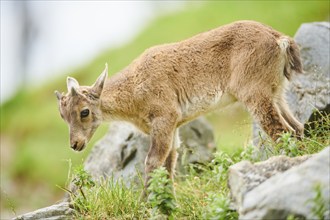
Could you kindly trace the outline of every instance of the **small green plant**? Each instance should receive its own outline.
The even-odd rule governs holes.
[[[210,190],[207,194],[206,203],[206,208],[203,214],[203,218],[208,219],[237,219],[239,214],[235,211],[230,209],[230,200],[228,194],[227,182],[228,176],[228,170],[230,166],[234,164],[241,159],[239,154],[230,155],[222,151],[216,153],[214,158],[209,165],[210,172],[205,172],[205,176],[208,176],[208,181],[207,183],[211,185]]]
[[[304,216],[292,214],[289,214],[286,219],[287,220],[305,220],[306,218]]]
[[[326,219],[325,218],[325,214],[326,212],[330,212],[330,201],[326,201],[322,194],[322,187],[320,184],[316,184],[313,189],[315,193],[315,194],[314,198],[307,201],[307,203],[311,203],[312,205],[311,212],[312,210],[313,215],[317,217],[317,219],[322,220]]]
[[[214,158],[209,165],[212,172],[213,178],[215,178],[218,182],[222,182],[227,179],[227,172],[229,167],[235,163],[232,157],[230,157],[227,153],[220,151],[215,153]]]
[[[300,155],[300,151],[298,148],[297,139],[293,137],[291,133],[283,133],[279,139],[278,139],[276,144],[275,147],[278,153],[279,154],[283,154],[288,156],[293,157]]]
[[[163,167],[154,170],[151,174],[151,178],[149,181],[148,193],[149,193],[148,199],[148,203],[152,206],[152,219],[165,218],[161,216],[163,215],[168,216],[169,219],[173,219],[173,215],[176,210],[177,205],[176,204],[174,193],[173,185],[172,181],[168,177],[169,175],[167,170]]]
[[[84,188],[90,189],[90,188],[95,186],[95,182],[92,179],[91,175],[87,173],[84,169],[82,165],[80,165],[75,169],[74,174],[75,177],[73,178],[72,182],[79,191],[85,200],[86,198],[84,191]]]
[[[89,192],[91,188],[95,186],[95,182],[92,179],[91,175],[87,173],[84,169],[82,165],[77,166],[74,170],[72,176],[70,176],[71,174],[71,167],[72,165],[70,159],[69,162],[69,168],[68,179],[70,183],[67,183],[68,187],[64,188],[60,186],[57,186],[61,189],[65,191],[70,195],[71,201],[76,211],[82,212],[85,208],[85,204],[87,204],[88,203],[86,193],[88,193]]]
[[[315,138],[315,137],[320,138],[324,138],[329,139],[327,138],[330,131],[330,114],[325,110],[321,110],[315,109],[311,115],[308,122],[305,125],[305,130],[304,132],[306,137]]]
[[[10,208],[11,212],[16,216],[17,215],[15,210],[16,208],[16,207],[13,200],[10,197],[9,199],[9,195],[2,189],[1,188],[1,192],[0,195],[2,199],[4,195],[5,205],[6,205]]]
[[[309,122],[305,124],[305,138],[303,138],[302,142],[300,142],[304,154],[310,154],[318,152],[321,150],[326,146],[330,145],[330,114],[322,113],[320,111],[316,110],[313,114],[312,121]]]
[[[241,156],[242,160],[248,160],[250,161],[254,159],[252,159],[253,157],[254,147],[253,145],[249,145],[240,153],[240,158]]]
[[[228,197],[229,196],[224,196],[220,194],[211,194],[208,199],[208,204],[206,213],[204,215],[205,219],[216,220],[234,220],[238,219],[238,213],[230,208],[230,201]]]

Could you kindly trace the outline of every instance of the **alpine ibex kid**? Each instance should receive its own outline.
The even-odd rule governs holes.
[[[97,128],[102,121],[117,120],[129,121],[151,137],[151,146],[145,161],[146,183],[151,171],[163,165],[167,168],[172,179],[177,157],[176,149],[179,145],[178,127],[211,110],[221,108],[237,101],[242,102],[268,135],[275,141],[283,131],[289,131],[301,135],[304,127],[291,114],[283,98],[285,82],[291,78],[294,72],[302,73],[302,65],[300,59],[298,46],[291,38],[280,33],[269,27],[254,21],[238,21],[198,35],[181,42],[161,45],[148,49],[127,67],[113,77],[107,79],[108,71],[107,66],[92,86],[80,86],[75,79],[68,77],[67,82],[68,93],[64,95],[56,91],[61,116],[70,126],[70,143],[72,148],[77,151],[83,150]]]

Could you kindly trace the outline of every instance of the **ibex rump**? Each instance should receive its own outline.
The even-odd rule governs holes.
[[[253,21],[239,21],[195,36],[184,41],[153,47],[147,50],[117,75],[107,79],[108,71],[107,67],[92,86],[80,86],[75,79],[68,77],[67,81],[68,93],[64,95],[56,92],[62,118],[69,124],[71,148],[80,152],[84,148],[96,129],[102,121],[115,120],[125,120],[131,122],[151,137],[151,145],[146,160],[146,182],[151,171],[160,166],[165,165],[172,179],[177,156],[176,147],[179,147],[178,126],[214,109],[220,108],[237,101],[242,102],[264,130],[275,141],[283,131],[290,131],[302,135],[303,126],[291,114],[283,98],[283,93],[286,79],[290,79],[294,72],[302,72],[302,65],[300,60],[298,47],[290,37],[285,36],[269,27]]]

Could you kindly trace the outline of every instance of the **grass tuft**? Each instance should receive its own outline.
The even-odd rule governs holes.
[[[177,208],[177,205],[175,199],[173,185],[173,181],[168,178],[169,174],[167,170],[163,166],[151,172],[151,178],[149,182],[148,192],[149,194],[148,198],[148,202],[151,206],[152,210],[151,215],[151,219],[173,219],[174,214]]]

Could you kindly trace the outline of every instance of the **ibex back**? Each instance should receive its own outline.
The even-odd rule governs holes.
[[[293,40],[269,27],[253,21],[239,21],[195,36],[181,42],[156,46],[148,49],[127,67],[111,78],[107,79],[108,71],[107,67],[92,86],[80,86],[75,79],[68,77],[67,81],[68,93],[64,95],[56,92],[62,117],[70,126],[70,144],[74,150],[81,151],[102,121],[115,120],[126,120],[136,125],[140,129],[151,136],[151,145],[146,160],[146,182],[148,181],[149,173],[156,168],[163,165],[167,168],[172,179],[177,156],[176,149],[179,145],[178,130],[179,126],[211,110],[223,107],[237,101],[242,102],[264,130],[275,141],[283,131],[293,132],[298,136],[302,134],[303,127],[291,114],[283,98],[283,93],[286,81],[290,79],[294,72],[302,72],[302,66],[299,55],[299,49]]]

